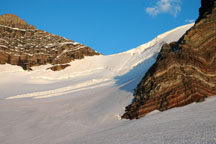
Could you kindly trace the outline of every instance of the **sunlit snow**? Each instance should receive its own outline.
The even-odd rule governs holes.
[[[45,65],[37,67],[33,67],[33,71],[24,71],[21,67],[9,65],[0,65],[0,143],[3,144],[99,144],[139,144],[146,143],[153,144],[194,143],[198,144],[205,143],[213,144],[216,143],[216,98],[210,98],[206,101],[202,103],[194,103],[186,107],[172,109],[164,112],[154,111],[145,117],[138,120],[121,120],[124,109],[131,101],[133,97],[133,90],[142,78],[145,73],[154,62],[160,49],[163,44],[178,40],[193,24],[189,24],[175,29],[159,36],[150,42],[125,52],[113,55],[103,56],[103,55],[87,57],[81,60],[76,60],[70,63],[71,66],[61,71],[54,72],[46,69],[51,65]]]

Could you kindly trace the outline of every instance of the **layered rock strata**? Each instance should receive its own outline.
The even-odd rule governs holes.
[[[87,56],[99,55],[100,54],[89,47],[84,45],[62,37],[54,35],[44,31],[36,29],[34,26],[28,24],[17,16],[10,14],[0,15],[0,64],[4,64],[6,63],[23,67],[24,70],[30,70],[32,66],[37,66],[47,64],[51,64],[54,66],[49,69],[56,70],[60,70],[67,67],[69,62],[76,59],[81,59]]]
[[[199,17],[194,25],[191,29],[187,31],[179,41],[168,44],[164,44],[158,56],[156,61],[153,65],[148,71],[143,78],[136,88],[134,94],[134,98],[133,103],[126,107],[125,113],[122,118],[132,119],[136,119],[144,116],[150,112],[156,110],[162,111],[176,107],[187,105],[194,102],[199,102],[204,100],[205,98],[216,95],[216,0],[202,0],[202,5],[199,11]]]

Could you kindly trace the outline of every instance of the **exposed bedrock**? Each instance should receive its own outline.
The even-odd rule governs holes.
[[[55,35],[49,33],[41,30],[36,29],[34,26],[28,24],[24,21],[15,15],[10,14],[0,15],[0,64],[8,63],[14,65],[18,65],[22,67],[26,70],[30,70],[32,66],[37,66],[46,64],[50,64],[55,65],[50,69],[55,70],[60,70],[67,67],[66,64],[76,59],[81,59],[87,56],[99,55],[99,53],[88,47],[84,45],[62,37]]]
[[[143,78],[136,88],[134,94],[134,98],[132,104],[126,107],[125,113],[122,118],[132,119],[136,119],[144,116],[150,112],[154,110],[164,111],[171,108],[183,106],[195,102],[202,102],[205,98],[216,95],[216,0],[202,0],[202,5],[199,11],[200,15],[194,26],[189,30],[182,36],[179,41],[168,44],[164,44],[159,54],[155,63],[148,71]]]

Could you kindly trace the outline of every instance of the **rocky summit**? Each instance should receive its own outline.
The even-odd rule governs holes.
[[[0,64],[4,64],[8,63],[9,64],[21,66],[24,70],[31,70],[31,66],[37,66],[47,64],[52,64],[53,66],[49,68],[55,71],[63,69],[70,65],[68,63],[76,59],[81,59],[87,56],[99,55],[99,53],[88,47],[84,45],[62,37],[55,35],[49,33],[42,30],[37,30],[34,26],[26,24],[26,22],[15,15],[10,14],[0,15]]]
[[[162,111],[176,107],[187,105],[194,102],[202,102],[205,98],[216,95],[216,0],[201,0],[201,7],[199,11],[199,17],[196,22],[195,25],[182,36],[179,41],[168,44],[164,44],[158,56],[156,61],[153,65],[148,71],[143,78],[136,88],[134,94],[134,98],[132,104],[126,107],[125,113],[122,118],[132,119],[136,119],[144,116],[150,112],[156,110]]]

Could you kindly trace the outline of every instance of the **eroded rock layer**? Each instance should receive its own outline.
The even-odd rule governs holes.
[[[134,93],[134,98],[133,103],[126,107],[126,113],[121,117],[129,119],[134,119],[142,117],[154,110],[164,111],[171,108],[183,106],[194,102],[198,102],[202,101],[207,97],[216,95],[216,0],[202,0],[202,5],[199,11],[200,15],[195,24],[191,29],[187,31],[179,41],[168,44],[163,45],[162,49],[159,54],[157,58],[156,62],[149,70],[145,75],[142,80],[138,85]]]
[[[17,16],[10,14],[0,15],[0,64],[8,63],[14,65],[18,65],[22,67],[26,70],[30,70],[32,66],[37,66],[47,64],[54,64],[50,69],[55,70],[60,70],[70,65],[66,64],[72,61],[72,60],[85,58],[83,56],[88,56],[99,55],[99,53],[88,47],[84,45],[70,40],[59,36],[54,35],[44,31],[36,29],[34,26],[28,24]]]

